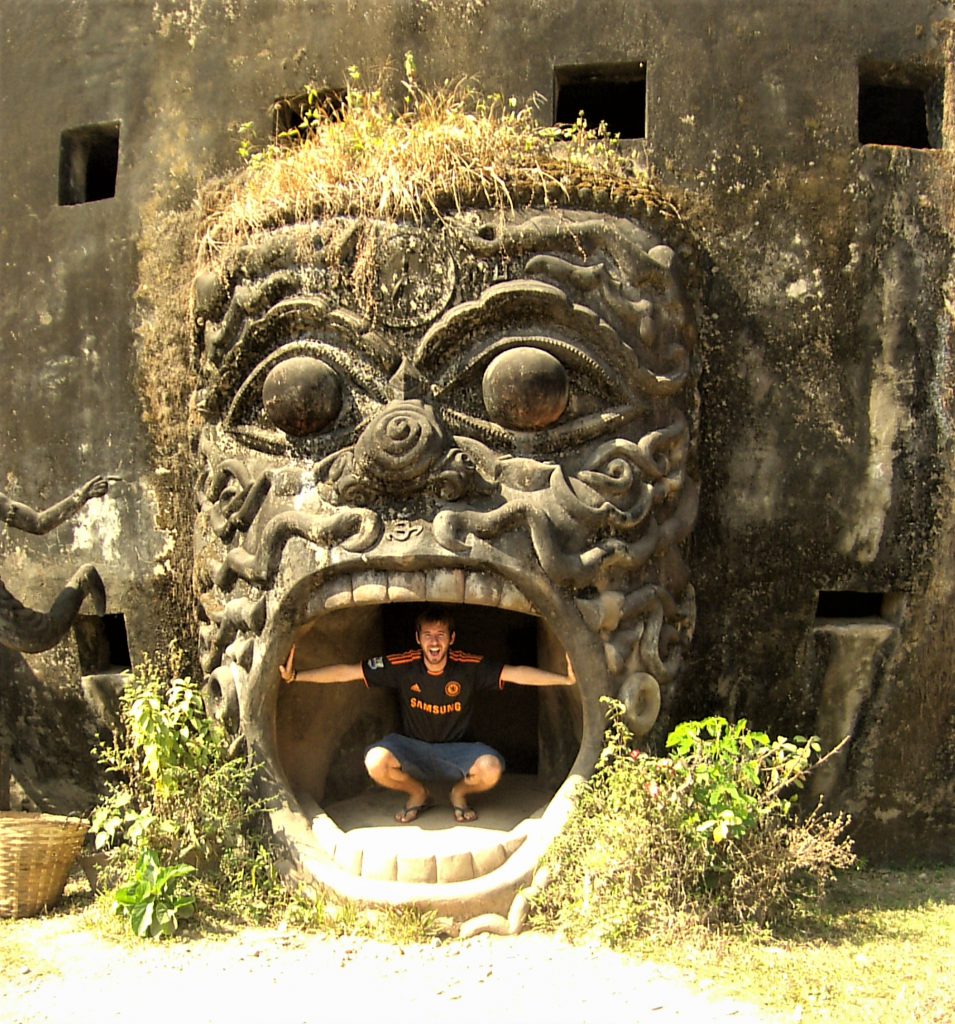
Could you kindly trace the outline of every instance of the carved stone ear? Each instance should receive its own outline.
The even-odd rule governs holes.
[[[640,738],[649,733],[656,721],[660,710],[661,697],[659,684],[653,676],[644,672],[638,672],[628,677],[621,686],[619,697],[624,706],[623,720],[633,733],[635,738]]]

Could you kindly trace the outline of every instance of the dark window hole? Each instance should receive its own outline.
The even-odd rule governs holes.
[[[886,595],[879,592],[839,591],[820,591],[818,595],[816,614],[817,619],[833,619],[850,620],[882,618]]]
[[[556,124],[574,124],[582,113],[589,128],[596,129],[600,123],[605,123],[608,131],[625,139],[642,139],[646,137],[646,65],[642,64],[621,66],[572,67],[555,70],[555,87],[554,120]]]
[[[74,626],[79,661],[82,675],[93,675],[120,672],[131,667],[131,660],[124,614],[114,613],[100,616],[79,615]]]
[[[308,127],[308,119],[311,111],[320,112],[333,120],[340,120],[342,115],[347,95],[346,90],[327,88],[310,94],[302,93],[294,96],[278,98],[272,105],[273,123],[273,134],[276,139],[287,137],[292,133],[306,131]]]
[[[858,102],[858,132],[860,145],[868,144],[923,149],[941,148],[941,134],[943,82],[940,75],[933,75],[922,69],[910,71],[863,66],[860,70]]]
[[[64,130],[61,134],[59,181],[59,205],[77,205],[115,197],[119,155],[120,122],[90,125]]]

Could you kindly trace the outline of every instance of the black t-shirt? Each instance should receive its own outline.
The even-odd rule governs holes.
[[[401,710],[402,732],[409,737],[429,742],[449,742],[467,739],[476,692],[503,689],[501,677],[503,663],[451,649],[443,673],[433,675],[425,668],[422,652],[419,648],[404,653],[372,658],[361,664],[366,686],[391,689],[397,692]]]

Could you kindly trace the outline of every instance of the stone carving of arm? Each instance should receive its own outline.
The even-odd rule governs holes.
[[[108,487],[107,478],[96,475],[61,501],[42,511],[38,511],[29,506],[11,499],[0,491],[0,517],[6,525],[33,534],[44,534],[59,526],[92,498],[104,495]]]

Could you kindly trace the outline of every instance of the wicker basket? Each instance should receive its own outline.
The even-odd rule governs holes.
[[[53,906],[60,899],[68,876],[91,824],[83,818],[13,811],[0,813],[0,917],[25,917],[34,915],[44,908]]]

